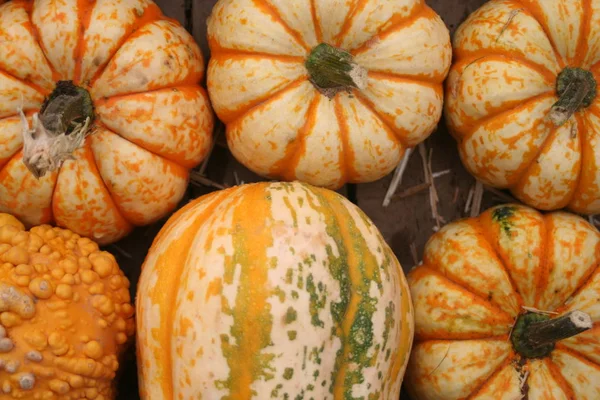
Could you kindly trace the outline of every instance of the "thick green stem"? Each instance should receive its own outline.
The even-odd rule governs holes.
[[[366,88],[367,75],[367,71],[362,67],[355,63],[352,55],[347,52],[324,43],[322,43],[313,49],[307,59],[305,65],[309,73],[311,81],[315,86],[319,90],[327,95],[332,96],[336,93],[343,90],[362,89]]]
[[[517,320],[511,336],[511,340],[516,351],[523,356],[527,358],[540,358],[548,356],[554,349],[555,345],[558,341],[572,337],[577,335],[592,328],[593,324],[590,316],[580,311],[573,311],[562,316],[552,319],[545,315],[534,313],[527,313],[520,316]]]
[[[567,67],[558,76],[556,88],[559,100],[551,109],[550,118],[556,126],[561,126],[569,120],[575,112],[590,106],[594,101],[597,95],[597,83],[592,73],[589,71],[578,68],[571,68]]]
[[[93,102],[88,91],[80,87],[74,85],[72,81],[59,81],[56,87],[43,104],[39,114],[33,115],[33,125],[31,129],[23,110],[19,109],[23,126],[23,161],[26,166],[37,179],[60,168],[64,161],[73,158],[73,152],[80,148],[87,136],[92,132],[91,128],[94,118]]]

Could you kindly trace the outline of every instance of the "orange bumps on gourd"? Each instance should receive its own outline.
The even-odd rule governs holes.
[[[113,380],[119,367],[119,358],[134,333],[135,327],[129,289],[129,282],[111,254],[100,251],[97,244],[70,231],[45,225],[34,227],[28,231],[15,217],[0,213],[0,397],[20,399],[115,399]]]

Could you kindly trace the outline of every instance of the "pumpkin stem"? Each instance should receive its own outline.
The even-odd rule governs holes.
[[[355,88],[360,89],[365,89],[367,82],[367,70],[354,62],[353,56],[349,53],[343,50],[334,47],[325,43],[321,43],[312,50],[305,63],[310,76],[310,80],[317,89],[329,97],[333,97],[339,91],[348,91]]]
[[[22,108],[17,109],[22,121],[23,136],[23,162],[36,179],[41,179],[47,173],[57,170],[66,159],[73,159],[73,153],[82,146],[86,137],[93,133],[92,125],[94,118],[93,102],[88,91],[80,87],[74,85],[72,81],[59,81],[55,89],[45,101],[41,108],[40,112],[33,115],[33,125],[31,129]]]
[[[551,319],[546,315],[534,313],[527,313],[520,315],[512,331],[511,340],[516,351],[523,356],[527,358],[540,358],[548,356],[554,349],[556,342],[575,336],[594,327],[589,314],[579,311],[572,311],[562,316]]]
[[[552,108],[550,114],[550,118],[557,127],[563,125],[576,112],[591,105],[594,101],[597,95],[597,82],[591,72],[580,68],[574,68],[566,67],[559,75],[557,81],[556,89],[559,100]]]

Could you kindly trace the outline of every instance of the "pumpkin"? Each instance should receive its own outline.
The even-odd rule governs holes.
[[[99,250],[97,244],[70,231],[46,225],[33,227],[28,231],[15,217],[0,213],[0,366],[0,388],[2,399],[46,399],[65,400],[79,398],[106,400],[115,398],[113,380],[119,367],[120,356],[135,333],[134,309],[130,302],[129,283],[111,254]]]
[[[213,118],[206,93],[198,84],[204,73],[202,53],[192,38],[177,22],[163,16],[157,6],[150,0],[101,0],[90,2],[71,0],[20,1],[16,0],[0,5],[0,159],[0,211],[15,215],[29,226],[53,223],[95,240],[102,245],[114,242],[128,234],[134,227],[152,223],[170,213],[182,198],[187,187],[189,171],[205,157],[211,144]]]
[[[462,160],[468,171],[484,183],[497,188],[508,189],[521,201],[530,206],[546,211],[566,208],[584,214],[600,214],[600,140],[600,104],[597,100],[597,86],[600,70],[600,6],[597,1],[575,0],[492,0],[471,15],[459,28],[454,39],[454,63],[448,78],[446,112],[449,126],[458,143]]]
[[[509,204],[491,208],[478,217],[457,221],[446,226],[429,240],[425,249],[423,263],[407,274],[415,311],[415,342],[406,377],[406,387],[414,400],[487,399],[527,399],[534,400],[571,399],[578,400],[597,399],[600,387],[600,233],[583,218],[564,212],[544,214],[526,206]]]
[[[195,200],[170,218],[154,242],[143,266],[137,293],[137,338],[140,391],[142,399],[217,398],[239,399],[300,398],[327,400],[346,398],[392,399],[398,397],[413,338],[413,318],[411,301],[405,277],[397,260],[375,226],[357,207],[335,192],[301,183],[263,183],[240,186],[213,193]]]
[[[208,20],[208,36],[211,54],[207,76],[209,94],[218,117],[226,124],[227,143],[235,158],[248,168],[264,177],[289,181],[297,180],[336,190],[348,182],[360,183],[374,181],[386,175],[400,163],[406,150],[425,140],[436,128],[443,109],[443,82],[447,75],[451,61],[451,44],[448,30],[440,17],[421,0],[327,0],[323,1],[247,0],[218,0]]]

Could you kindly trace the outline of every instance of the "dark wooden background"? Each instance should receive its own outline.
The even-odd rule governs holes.
[[[410,270],[420,259],[425,244],[438,224],[432,214],[429,188],[407,197],[400,196],[422,186],[426,181],[423,163],[419,151],[415,151],[410,159],[403,181],[389,207],[382,207],[383,200],[392,179],[392,175],[374,183],[348,186],[340,191],[364,210],[379,228],[400,261],[405,271]],[[437,130],[425,143],[427,155],[431,154],[431,171],[435,173],[445,173],[433,180],[439,201],[437,205],[439,216],[446,222],[469,216],[466,210],[469,193],[473,191],[475,181],[462,167],[454,141],[448,133],[442,119]],[[254,182],[262,179],[240,165],[227,150],[221,134],[220,144],[216,146],[204,170],[205,184],[195,183],[190,185],[188,194],[182,203],[218,189],[208,181],[221,185],[234,185],[239,182]],[[192,33],[202,49],[207,62],[210,56],[206,38],[206,20],[217,0],[155,0],[166,15],[177,19]],[[155,225],[137,229],[132,235],[106,249],[115,255],[132,283],[131,292],[134,296],[141,265],[154,237],[163,225],[164,220]],[[428,4],[441,16],[452,33],[468,16],[487,0],[427,0]],[[126,356],[119,380],[119,391],[118,400],[138,400],[135,354],[133,347]],[[508,200],[485,190],[483,197],[483,208]],[[403,394],[401,399],[409,399]]]

